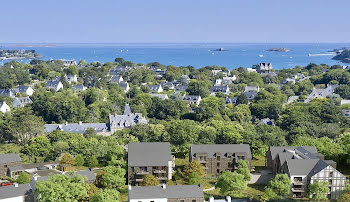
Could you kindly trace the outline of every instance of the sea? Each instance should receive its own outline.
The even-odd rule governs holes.
[[[350,43],[122,43],[76,44],[72,43],[68,44],[64,44],[60,43],[47,46],[43,44],[0,44],[0,48],[5,49],[15,49],[34,50],[43,56],[42,60],[59,59],[64,59],[69,60],[74,59],[77,61],[84,60],[88,62],[112,62],[115,58],[120,57],[133,62],[146,64],[152,62],[158,62],[165,65],[184,66],[190,65],[198,68],[206,66],[217,65],[232,69],[240,67],[248,68],[260,62],[272,63],[274,69],[292,68],[296,66],[305,66],[311,63],[333,65],[337,64],[346,65],[338,61],[332,60],[333,55],[309,56],[309,53],[314,54],[324,54],[335,49],[346,47],[350,47]],[[287,48],[291,52],[272,52],[266,51],[271,48]],[[18,60],[27,64],[31,60]],[[1,60],[0,65],[9,61],[7,60]],[[215,51],[223,47],[223,51]]]

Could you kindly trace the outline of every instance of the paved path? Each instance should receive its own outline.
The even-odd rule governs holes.
[[[202,190],[204,191],[210,191],[215,189],[215,186],[207,189]]]

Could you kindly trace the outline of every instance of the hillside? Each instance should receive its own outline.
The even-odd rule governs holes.
[[[343,52],[337,55],[332,58],[334,60],[339,60],[344,63],[350,63],[350,50],[344,50]]]

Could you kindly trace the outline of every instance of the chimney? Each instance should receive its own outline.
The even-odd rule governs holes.
[[[18,187],[18,183],[13,183],[14,187]]]
[[[65,125],[68,125],[68,122],[66,120]]]
[[[162,189],[166,189],[166,184],[162,184]]]
[[[37,181],[38,177],[39,176],[35,175],[33,177],[34,181]]]
[[[79,125],[82,125],[82,121],[79,121]]]
[[[231,197],[230,196],[226,196],[226,202],[231,202]]]
[[[128,185],[128,190],[131,190],[132,188],[132,186],[130,185]]]
[[[214,197],[212,195],[209,199],[209,202],[214,202]]]

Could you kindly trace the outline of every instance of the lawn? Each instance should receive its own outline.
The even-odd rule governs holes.
[[[238,192],[236,196],[231,196],[234,198],[245,198],[254,199],[258,200],[261,195],[263,194],[265,185],[263,185],[249,184],[246,190]],[[217,199],[224,199],[226,195],[221,193],[219,188],[217,188],[211,191],[205,192],[205,198],[208,199],[212,196]]]

